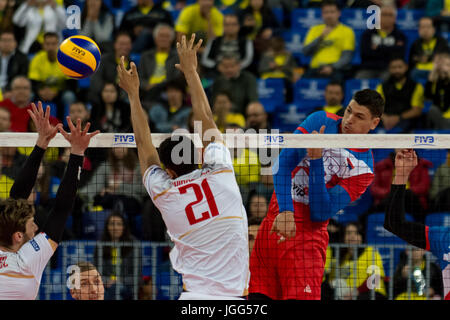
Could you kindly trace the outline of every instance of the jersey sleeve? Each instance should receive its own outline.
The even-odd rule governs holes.
[[[216,143],[212,142],[205,149],[203,157],[203,166],[208,166],[213,169],[226,168],[233,168],[233,163],[231,157],[230,151],[228,149],[224,144],[220,143]]]
[[[163,192],[168,188],[169,182],[171,178],[159,165],[153,165],[148,168],[144,174],[143,179],[143,183],[147,191],[152,199]]]
[[[300,133],[310,133],[314,131],[315,131],[319,132],[322,125],[328,126],[327,125],[327,113],[324,111],[318,111],[313,113],[303,121],[297,129]],[[325,129],[325,133],[336,133],[334,132],[327,132],[327,126]]]
[[[434,254],[439,260],[443,260],[450,261],[450,248],[449,250],[450,244],[450,227],[443,227],[439,226],[437,227],[428,227],[428,232],[426,236],[427,244],[426,248]]]
[[[19,255],[21,256],[24,263],[24,268],[26,269],[37,278],[41,276],[43,271],[54,252],[45,233],[40,233],[31,240],[24,244],[19,251]]]

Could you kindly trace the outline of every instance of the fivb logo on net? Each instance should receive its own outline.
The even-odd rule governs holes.
[[[224,142],[230,152],[231,160],[235,159],[234,165],[261,165],[261,174],[269,174],[266,170],[270,170],[270,174],[272,173],[272,167],[280,152],[281,147],[285,145],[285,137],[275,129],[270,131],[270,134],[267,129],[262,129],[257,132],[254,128],[245,130],[240,129],[226,129],[224,138]],[[190,144],[183,143],[181,137],[190,133],[185,129],[177,129],[172,132],[171,139],[180,143],[172,149],[171,158],[174,164],[189,164],[192,158]],[[201,136],[202,130],[202,121],[194,121],[194,131],[198,133],[202,141],[213,141],[216,133],[216,129],[207,129]],[[208,155],[217,164],[224,164],[229,163],[226,153],[221,152],[221,148],[211,147],[211,149]],[[194,157],[195,164],[200,164],[199,157]],[[244,152],[246,148],[249,152],[248,157]]]

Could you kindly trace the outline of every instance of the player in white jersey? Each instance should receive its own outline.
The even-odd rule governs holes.
[[[89,123],[82,131],[80,118],[77,122],[76,128],[69,120],[70,134],[64,131],[61,124],[54,127],[49,123],[50,107],[44,112],[40,102],[37,109],[35,104],[29,112],[38,132],[38,138],[36,145],[17,178],[10,192],[10,198],[0,201],[0,300],[30,300],[36,298],[44,268],[53,254],[61,240],[67,218],[71,211],[76,194],[80,171],[82,166],[84,153],[89,144],[90,139],[99,132],[88,133]],[[43,232],[35,235],[38,228],[34,221],[35,210],[33,204],[27,201],[35,182],[40,163],[50,141],[56,134],[58,130],[71,144],[71,153],[65,174],[58,189],[54,206],[43,228]]]
[[[131,118],[140,161],[144,184],[152,200],[161,213],[167,227],[168,233],[175,244],[170,254],[170,258],[174,269],[183,275],[184,290],[179,299],[199,299],[203,300],[222,299],[239,299],[246,294],[249,277],[248,230],[246,213],[235,177],[230,152],[223,144],[222,136],[213,119],[211,109],[197,72],[197,51],[201,44],[201,40],[194,46],[195,34],[187,44],[185,36],[177,46],[180,62],[176,67],[184,73],[191,93],[194,119],[202,121],[202,132],[204,151],[201,169],[195,159],[196,151],[191,140],[176,134],[160,143],[159,153],[152,142],[146,115],[143,110],[139,100],[139,79],[135,64],[131,62],[131,70],[126,71],[123,61],[118,68],[120,85],[128,94],[131,106]],[[214,142],[209,143],[207,136],[214,138]],[[166,169],[161,169],[161,162]]]

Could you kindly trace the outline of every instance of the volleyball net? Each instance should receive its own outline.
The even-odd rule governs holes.
[[[330,188],[355,174],[374,173],[373,180],[368,187],[358,193],[355,200],[337,212],[326,226],[329,237],[321,289],[323,299],[435,299],[443,296],[442,277],[437,256],[409,245],[383,228],[387,198],[395,169],[393,161],[396,149],[414,149],[419,157],[419,164],[411,174],[407,186],[406,213],[407,219],[431,226],[450,226],[450,181],[447,154],[450,144],[450,135],[428,133],[406,134],[379,134],[365,135],[317,134],[299,135],[279,133],[252,133],[235,131],[224,135],[224,141],[231,153],[235,175],[247,213],[249,229],[249,251],[253,248],[258,229],[267,213],[274,190],[273,173],[277,174],[283,163],[276,160],[283,149],[322,148],[326,188]],[[173,245],[166,232],[166,227],[160,213],[151,200],[142,183],[134,135],[129,133],[102,133],[93,138],[86,152],[78,193],[73,212],[67,222],[63,240],[44,272],[39,293],[40,300],[61,300],[72,299],[70,292],[74,264],[84,261],[92,263],[102,276],[105,289],[105,299],[120,300],[137,299],[173,300],[178,298],[183,289],[182,277],[171,266],[169,253]],[[30,201],[36,204],[36,223],[41,226],[53,203],[68,160],[71,145],[58,133],[46,151]],[[0,198],[6,198],[17,174],[36,142],[37,133],[0,133],[0,150],[2,167],[0,174]],[[288,196],[307,204],[309,191],[303,176],[297,173],[302,170],[302,163],[297,163],[295,172],[288,170],[291,192]],[[152,134],[153,143],[157,146],[171,134]],[[195,147],[201,150],[202,144],[200,136],[179,132],[193,139]],[[373,149],[369,158],[359,158],[365,149]]]

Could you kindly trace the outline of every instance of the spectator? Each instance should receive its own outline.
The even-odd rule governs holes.
[[[11,117],[11,131],[18,132],[27,132],[28,128],[28,124],[30,117],[26,109],[31,109],[31,99],[32,93],[30,80],[24,76],[16,76],[11,83],[11,99],[6,99],[0,102],[0,107],[5,107],[10,111]]]
[[[239,56],[241,68],[243,70],[250,66],[253,61],[254,51],[253,43],[251,40],[244,37],[239,34],[240,28],[239,20],[237,14],[228,14],[224,16],[224,29],[223,36],[218,37],[207,42],[204,52],[203,51],[201,62],[203,67],[208,68],[215,75],[217,66],[222,56],[227,53],[232,53]]]
[[[114,245],[102,246],[102,252],[97,245],[94,255],[94,261],[96,261],[103,276],[105,285],[105,300],[130,300],[134,299],[134,291],[138,289],[134,287],[136,277],[141,279],[141,269],[140,254],[135,255],[134,250],[132,242],[136,242],[136,238],[130,233],[128,224],[125,218],[120,213],[112,212],[105,221],[105,225],[101,240],[104,242],[113,242]],[[131,243],[124,246],[123,242]],[[117,274],[117,269],[120,269],[120,274]],[[120,295],[115,295],[117,291]]]
[[[70,121],[75,125],[77,121],[77,119],[81,119],[82,126],[86,124],[90,119],[90,113],[87,106],[84,102],[80,101],[75,101],[69,105],[69,115]],[[68,128],[68,125],[66,125],[65,128]]]
[[[132,130],[130,120],[130,111],[128,105],[118,99],[119,93],[119,89],[117,85],[106,81],[101,92],[101,100],[100,104],[94,104],[92,108],[90,117],[92,120],[93,126],[97,128],[102,132],[114,133],[117,132],[131,132]]]
[[[232,112],[233,108],[233,104],[230,92],[226,91],[219,91],[215,96],[212,109],[213,113],[214,119],[219,130],[224,133],[227,126],[233,124],[237,125],[243,128],[245,125],[245,119],[243,115],[239,113]]]
[[[373,5],[381,6],[383,2],[383,0],[344,0],[343,3],[346,7],[355,8],[363,8],[365,9],[370,6]]]
[[[109,51],[109,47],[111,44],[115,24],[113,15],[110,13],[108,8],[105,3],[100,0],[86,0],[81,17],[81,23],[82,27],[79,34],[92,38],[98,45],[103,53]]]
[[[13,31],[14,33],[13,16],[14,12],[15,0],[4,0],[0,1],[0,33],[4,32],[5,31]]]
[[[428,271],[425,256],[425,250],[423,249],[414,247],[410,250],[406,250],[401,253],[399,263],[397,264],[393,280],[394,282],[394,300],[426,300],[427,293],[430,300],[441,300],[443,296],[442,273],[438,265],[431,261],[429,265],[430,279],[429,277],[430,287],[425,286],[425,281],[423,284],[419,283],[416,279],[421,276],[425,280]],[[408,289],[408,280],[411,276],[411,291],[409,296]],[[408,260],[409,255],[411,255],[411,265],[409,264]]]
[[[136,53],[140,53],[154,46],[152,36],[154,28],[161,23],[173,26],[172,15],[162,7],[162,1],[146,0],[138,0],[137,5],[125,13],[121,23],[120,30],[125,31],[132,36],[133,43],[132,52]]]
[[[53,91],[53,96],[49,97],[48,101],[55,101],[58,106],[56,116],[61,120],[64,118],[64,106],[68,105],[76,99],[74,92],[70,90],[76,88],[76,80],[68,79],[68,77],[62,72],[57,60],[57,55],[59,43],[59,38],[57,34],[52,32],[48,32],[44,34],[43,50],[36,54],[31,61],[28,74],[29,79],[32,81],[33,91],[37,93],[41,84],[45,82]]]
[[[166,83],[166,91],[167,101],[165,102],[154,104],[149,111],[149,118],[155,129],[151,132],[170,133],[176,129],[182,128],[187,130],[187,121],[192,107],[185,105],[186,86],[183,80],[173,80]]]
[[[267,5],[266,0],[249,0],[249,4],[246,8],[239,12],[239,16],[241,28],[241,33],[245,36],[254,41],[258,35],[262,35],[260,37],[266,40],[270,39],[279,26],[276,18],[269,6]]]
[[[322,18],[324,23],[314,26],[309,29],[304,42],[303,53],[308,56],[312,57],[309,68],[303,77],[322,77],[331,78],[337,80],[342,80],[345,72],[349,69],[355,48],[355,36],[353,30],[349,27],[339,22],[340,14],[339,8],[335,1],[325,0],[321,3],[322,13]]]
[[[141,202],[146,193],[145,189],[141,182],[141,175],[138,160],[134,150],[127,148],[116,147],[108,150],[108,159],[100,164],[93,174],[90,180],[85,186],[80,189],[79,193],[83,200],[90,205],[99,205],[108,210],[118,207],[129,216],[140,213]]]
[[[427,114],[427,127],[431,129],[440,130],[450,129],[450,53],[437,53],[434,58],[433,68],[428,77],[428,80],[425,86],[425,96],[427,100],[431,100],[432,104]]]
[[[254,75],[247,71],[243,71],[242,72],[238,56],[231,54],[225,54],[222,58],[219,64],[219,70],[221,75],[215,79],[212,88],[212,97],[216,96],[217,92],[224,90],[231,92],[232,96],[232,100],[234,103],[234,108],[233,112],[237,112],[243,114],[245,113],[245,108],[250,102],[258,100],[257,85],[257,81]]]
[[[17,147],[1,147],[0,150],[0,171],[1,175],[4,175],[9,178],[12,182],[16,179],[20,169],[21,169],[27,158],[27,157],[18,152]],[[7,184],[8,192],[12,185]],[[6,195],[9,197],[9,191]]]
[[[95,266],[89,262],[79,261],[76,265],[79,269],[79,279],[80,285],[78,289],[76,286],[70,289],[70,294],[74,300],[104,300],[104,285],[101,276]]]
[[[409,177],[409,184],[406,193],[406,197],[407,201],[405,201],[406,211],[412,215],[417,222],[422,221],[422,223],[429,208],[429,193],[431,185],[431,178],[429,172],[433,165],[430,161],[422,158],[419,158],[418,164],[411,173]],[[379,212],[385,212],[394,172],[394,165],[395,153],[391,153],[388,158],[379,161],[375,164],[374,169],[375,177],[370,189],[371,194],[373,198],[373,204],[372,211]]]
[[[247,206],[246,205],[246,210],[249,220],[252,219],[256,219],[261,223],[265,216],[266,216],[268,208],[268,203],[267,199],[263,194],[259,194],[255,191],[250,191],[249,194],[248,198],[246,202]]]
[[[130,61],[130,56],[132,45],[132,41],[130,35],[126,32],[120,32],[115,36],[114,47],[114,52],[106,53],[102,55],[101,63],[97,71],[91,76],[91,84],[89,92],[89,101],[94,104],[99,104],[100,102],[101,91],[105,82],[117,83],[117,72],[116,67],[120,61],[120,57],[124,56],[127,67]],[[127,95],[120,89],[119,100],[127,101]]]
[[[66,24],[66,14],[65,9],[62,5],[58,5],[55,0],[42,1],[34,0],[26,0],[18,7],[13,16],[13,23],[19,27],[25,27],[25,35],[19,47],[20,51],[25,54],[38,52],[42,47],[44,40],[44,34],[48,32],[56,33],[58,38]]]
[[[370,292],[368,286],[368,279],[371,274],[368,271],[370,266],[376,266],[377,274],[380,278],[378,285],[375,290],[375,295],[376,299],[386,299],[386,290],[384,282],[384,275],[383,261],[381,256],[377,249],[371,246],[361,247],[350,246],[339,249],[339,266],[336,265],[336,260],[331,261],[330,281],[334,289],[339,290],[340,280],[344,280],[346,284],[351,290],[351,297],[357,296],[359,300],[370,300]],[[355,222],[351,222],[344,227],[343,234],[342,243],[349,245],[363,245],[363,233],[361,225]],[[340,295],[338,290],[338,300],[344,298]],[[328,260],[333,257],[327,257]]]
[[[0,132],[8,132],[10,131],[11,123],[11,115],[10,110],[4,107],[0,107]]]
[[[215,0],[215,6],[220,10],[236,11],[241,9],[245,9],[248,6],[249,0]]]
[[[410,78],[408,74],[408,66],[402,57],[393,57],[389,64],[389,76],[388,80],[378,85],[376,90],[380,93],[385,100],[385,110],[382,116],[382,120],[380,128],[384,128],[388,132],[400,132],[405,133],[418,127],[418,120],[421,115],[424,104],[424,87]]]
[[[450,31],[450,3],[445,0],[428,0],[426,2],[425,15],[434,19],[438,27],[441,32],[446,32]]]
[[[265,130],[270,131],[271,128],[268,119],[268,115],[263,106],[260,102],[256,101],[248,104],[246,111],[246,121],[247,119],[246,125],[247,129],[250,128],[255,130],[258,132],[261,130]]]
[[[14,33],[11,31],[3,31],[0,35],[0,51],[1,57],[0,80],[0,89],[4,91],[6,87],[9,87],[13,78],[19,75],[28,76],[28,68],[29,64],[28,57],[22,53],[17,49],[17,44]]]
[[[345,106],[342,105],[343,100],[344,96],[344,90],[342,84],[339,82],[333,81],[328,83],[325,89],[324,96],[326,102],[325,106],[318,107],[313,110],[313,112],[323,110],[330,113],[336,114],[342,117],[345,111]]]
[[[369,29],[364,32],[361,37],[361,63],[360,70],[356,73],[355,77],[361,79],[379,78],[386,80],[388,76],[388,61],[394,56],[398,56],[405,57],[406,49],[406,35],[396,27],[396,21],[397,11],[394,5],[382,5],[380,12],[380,29]]]
[[[440,36],[436,34],[432,19],[428,17],[422,17],[419,21],[419,38],[412,44],[409,55],[409,67],[411,71],[411,76],[413,80],[418,81],[421,79],[427,79],[429,73],[433,67],[433,59],[435,54],[441,52],[448,52],[449,49],[446,40]]]
[[[156,47],[143,53],[140,60],[140,66],[139,71],[141,88],[144,92],[144,99],[148,101],[154,101],[160,94],[163,89],[162,87],[166,82],[174,79],[180,75],[179,71],[175,68],[175,64],[178,63],[178,57],[176,51],[172,46],[175,38],[175,33],[173,29],[170,25],[160,24],[153,30]]]
[[[197,0],[197,3],[186,6],[181,12],[176,23],[175,29],[177,33],[177,41],[181,41],[181,36],[185,34],[188,40],[193,32],[196,34],[196,40],[203,39],[206,44],[208,39],[210,40],[223,35],[223,15],[214,5],[214,0]]]
[[[446,161],[441,165],[437,169],[433,176],[430,191],[431,212],[450,212],[450,149],[448,149],[447,154]]]
[[[269,50],[264,53],[259,63],[259,69],[258,71],[262,79],[271,78],[281,78],[285,79],[290,84],[295,83],[299,78],[299,74],[294,72],[298,65],[296,61],[291,52],[287,50],[286,51],[284,39],[278,36],[271,38],[270,43]]]

